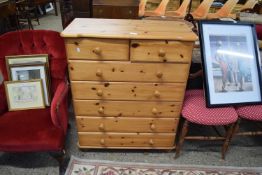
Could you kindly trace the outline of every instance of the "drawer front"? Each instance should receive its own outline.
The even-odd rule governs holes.
[[[80,80],[97,81],[127,81],[150,82],[183,82],[183,83],[187,81],[189,68],[189,64],[161,64],[149,63],[145,64],[141,63],[112,62],[80,61],[69,61],[70,76],[71,80],[77,80],[82,81]]]
[[[136,62],[140,62],[138,61],[145,62],[172,62],[187,63],[191,63],[193,44],[192,42],[167,41],[163,41],[139,40],[132,40],[131,42],[130,57],[131,61]]]
[[[67,57],[70,59],[76,59],[95,60],[129,60],[129,42],[128,40],[114,39],[115,40],[109,39],[93,39],[89,38],[91,39],[67,39],[66,42]]]
[[[79,139],[79,144],[80,148],[91,147],[105,148],[106,147],[122,147],[120,148],[127,147],[147,147],[151,148],[166,147],[172,147],[174,146],[175,134],[160,134],[138,133],[90,133],[80,132],[78,133]]]
[[[111,100],[136,100],[157,101],[175,101],[182,102],[184,97],[185,83],[143,83],[121,82],[107,82],[103,83],[97,82],[75,81],[71,82],[73,97],[73,99],[81,99],[94,100],[98,99]]]
[[[178,119],[174,118],[143,118],[121,117],[92,117],[78,116],[76,117],[77,123],[78,132],[156,132],[175,133],[176,131],[177,126],[178,122]]]
[[[181,102],[150,102],[128,101],[114,101],[94,100],[74,100],[74,111],[77,116],[95,116],[128,117],[166,117],[179,118],[181,110]]]

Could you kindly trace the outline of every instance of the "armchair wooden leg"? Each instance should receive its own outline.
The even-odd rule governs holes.
[[[226,137],[224,143],[223,142],[222,153],[222,158],[224,161],[225,157],[225,154],[228,149],[229,145],[230,142],[234,133],[234,130],[236,126],[236,123],[234,123],[230,125],[226,133]]]
[[[59,164],[60,167],[62,163],[63,163],[66,156],[66,152],[65,149],[61,150],[60,152],[50,153],[51,156],[56,159]]]
[[[188,127],[189,123],[185,118],[184,124],[183,122],[182,132],[180,134],[178,143],[176,147],[176,153],[175,158],[178,158],[180,153],[180,151],[185,139],[185,137],[188,131]]]

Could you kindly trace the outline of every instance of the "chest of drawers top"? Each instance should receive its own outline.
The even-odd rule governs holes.
[[[178,21],[171,21],[149,20],[139,20],[117,19],[107,19],[85,18],[76,18],[60,35],[66,38],[78,38],[85,37],[100,38],[123,39],[136,39],[165,40],[188,41],[194,41],[198,38],[192,31],[189,26],[185,23]]]

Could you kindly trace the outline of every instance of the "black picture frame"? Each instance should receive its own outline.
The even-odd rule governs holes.
[[[262,100],[261,87],[261,63],[255,28],[254,24],[244,22],[228,21],[220,21],[204,20],[198,22],[200,46],[201,46],[201,54],[206,102],[206,107],[216,107],[251,104],[261,104]]]

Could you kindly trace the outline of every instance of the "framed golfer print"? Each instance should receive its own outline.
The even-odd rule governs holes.
[[[255,30],[255,26],[253,24],[247,23],[223,21],[199,21],[199,32],[201,49],[202,59],[202,65],[205,79],[204,83],[205,87],[206,103],[208,107],[224,106],[240,104],[254,104],[261,103],[261,76],[259,52]]]

